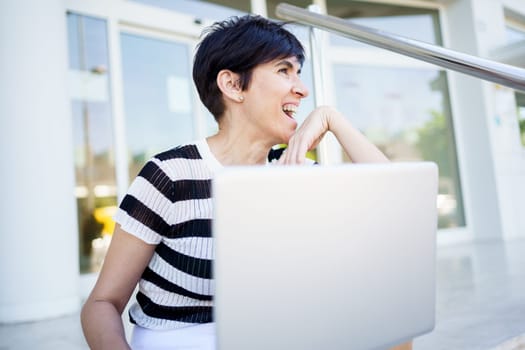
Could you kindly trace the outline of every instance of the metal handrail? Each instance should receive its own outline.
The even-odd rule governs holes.
[[[343,19],[334,16],[318,14],[286,3],[282,3],[277,6],[276,11],[277,16],[283,19],[318,27],[353,39],[368,44],[395,52],[469,75],[525,92],[525,69],[481,58],[397,35],[349,22]]]

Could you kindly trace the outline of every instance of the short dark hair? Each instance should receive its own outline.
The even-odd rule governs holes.
[[[246,90],[250,83],[253,70],[257,65],[267,63],[276,59],[296,56],[301,65],[304,61],[304,48],[297,38],[283,27],[286,23],[278,23],[256,15],[246,15],[241,17],[235,16],[223,21],[215,23],[203,32],[204,37],[198,46],[194,59],[193,68],[193,78],[201,100],[218,122],[225,108],[221,92],[216,81],[218,73],[223,69],[227,69],[240,75],[240,86],[242,90]]]

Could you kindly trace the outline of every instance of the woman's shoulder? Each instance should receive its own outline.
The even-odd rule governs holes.
[[[188,142],[190,143],[181,144],[169,149],[160,152],[148,158],[138,175],[138,177],[142,177],[146,179],[158,179],[167,176],[170,180],[175,180],[181,177],[188,176],[188,169],[195,168],[195,167],[200,168],[199,162],[202,158],[196,143],[194,142]]]
[[[198,142],[197,141],[191,142],[179,145],[167,150],[161,152],[156,154],[151,158],[161,161],[166,161],[180,159],[202,159],[202,157],[197,146]]]
[[[208,179],[212,176],[215,165],[217,162],[206,148],[206,140],[202,139],[182,144],[156,154],[147,161],[145,168],[150,167],[163,173],[169,177],[173,181],[180,179]],[[157,176],[158,172],[154,171],[152,176]]]

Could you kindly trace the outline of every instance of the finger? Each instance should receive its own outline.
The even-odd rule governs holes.
[[[288,145],[287,150],[285,157],[283,161],[285,165],[290,165],[294,164],[294,161],[296,149],[296,137],[295,135],[290,138]]]
[[[298,149],[298,150],[296,154],[296,164],[302,165],[303,164],[304,164],[306,156],[308,146],[304,143],[302,143]]]
[[[293,136],[288,147],[287,157],[286,160],[286,164],[303,164],[305,160],[305,157],[307,149],[307,143],[302,139],[301,135]]]

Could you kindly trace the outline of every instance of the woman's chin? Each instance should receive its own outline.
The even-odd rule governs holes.
[[[292,136],[294,135],[295,131],[294,129],[294,131],[289,133],[289,134],[283,136],[283,137],[280,143],[284,144],[288,144]]]
[[[295,133],[297,128],[297,123],[293,123],[293,125],[289,124],[285,127],[281,128],[280,131],[278,139],[276,139],[276,144],[288,144],[290,140]]]

